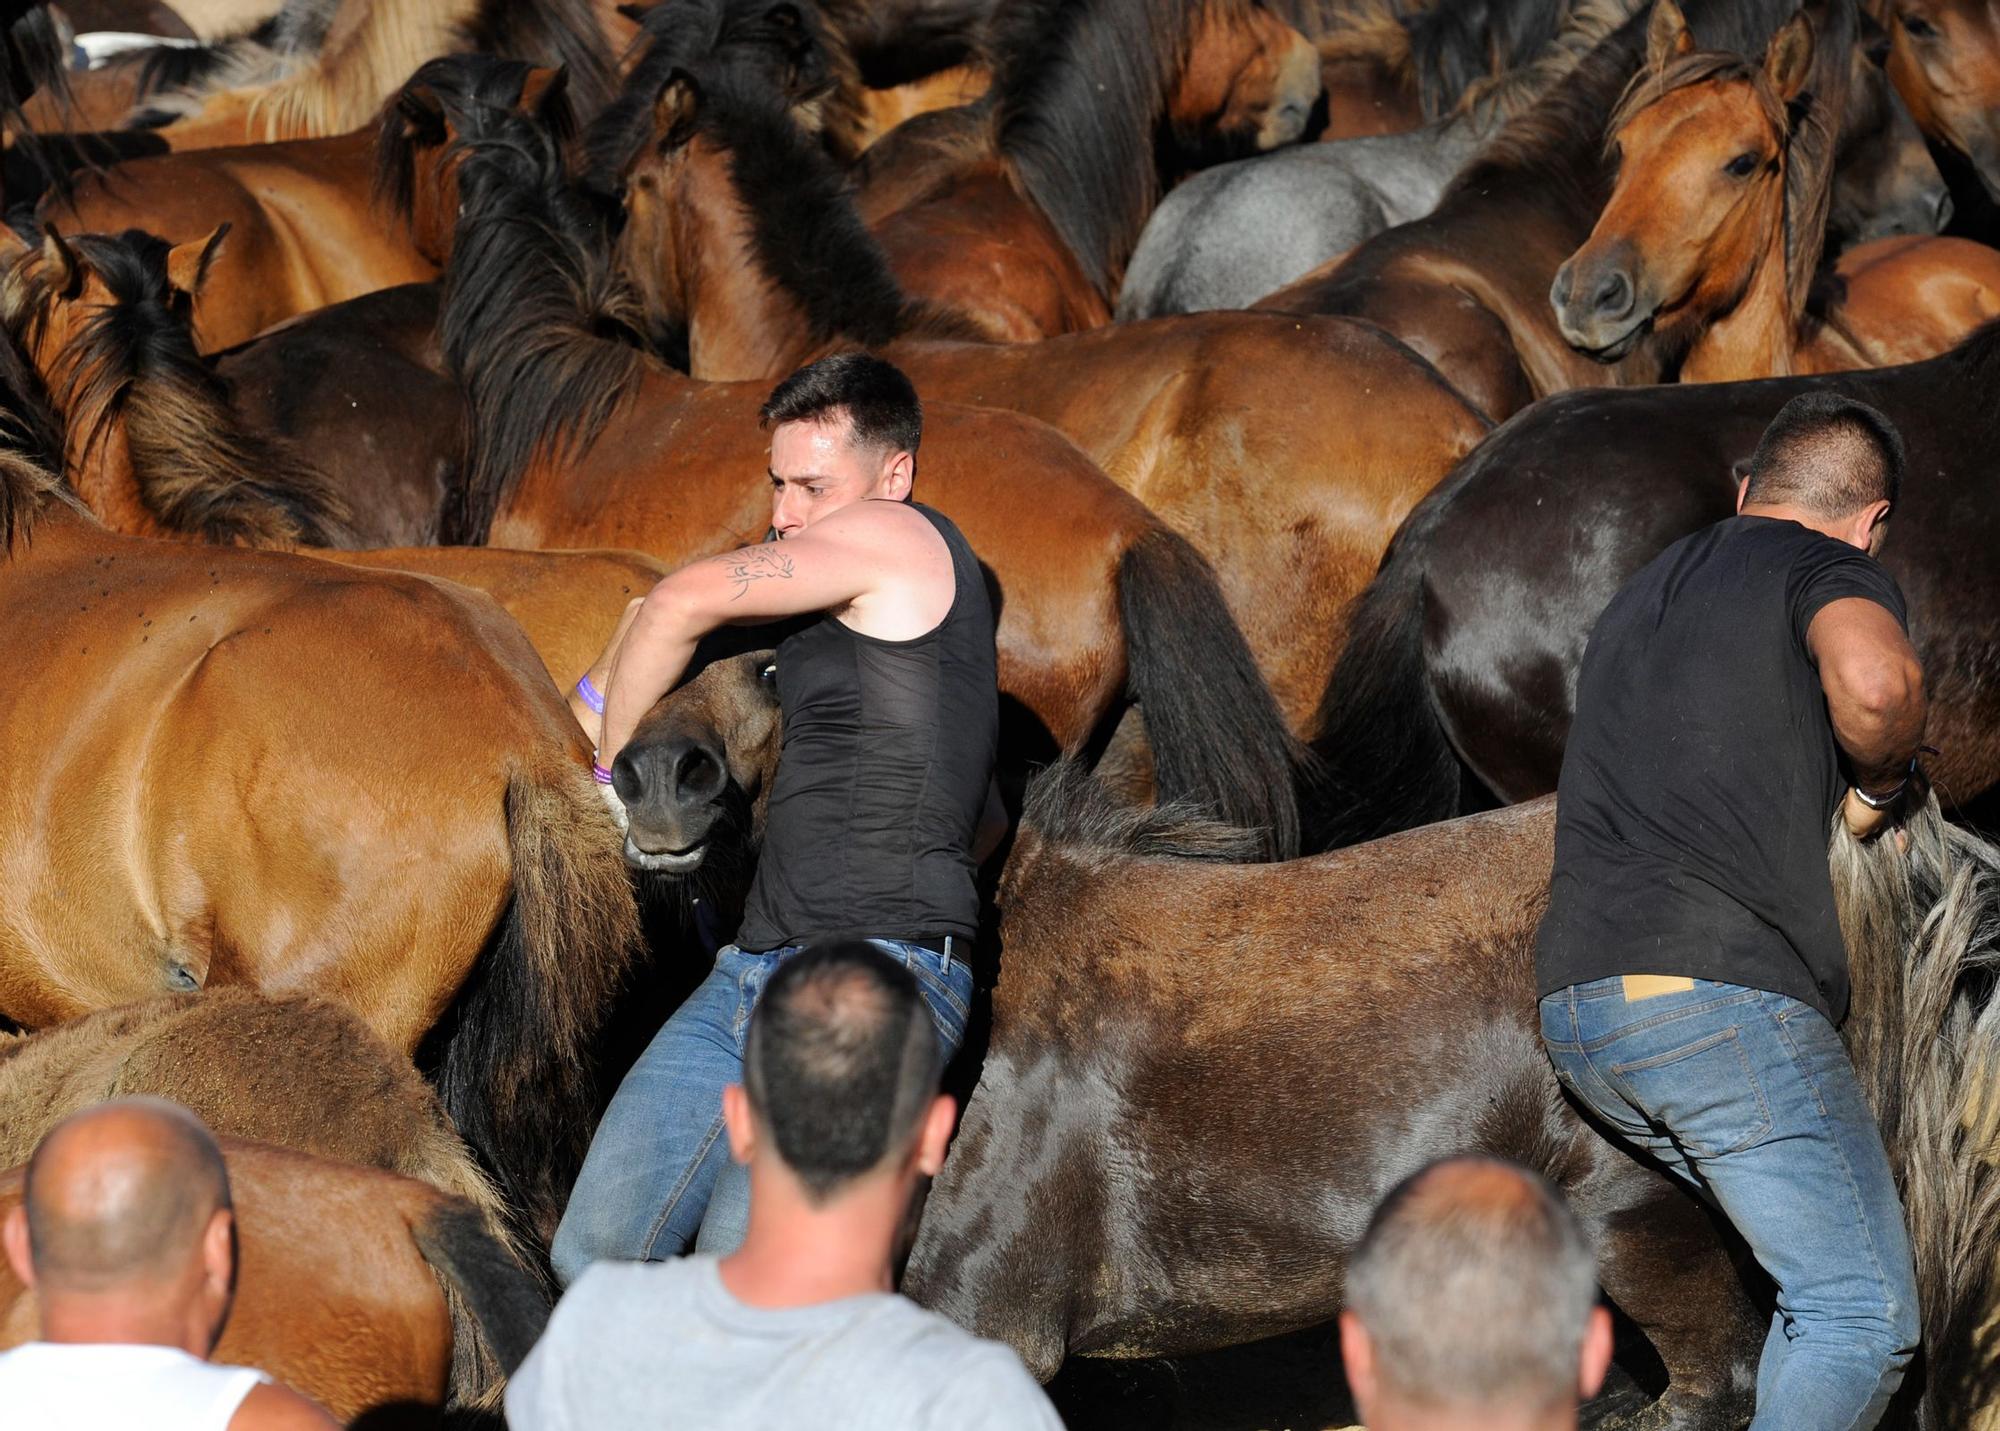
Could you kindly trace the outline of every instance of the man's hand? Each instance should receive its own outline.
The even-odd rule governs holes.
[[[629,818],[625,808],[613,785],[609,783],[598,783],[596,787],[610,812],[621,834],[629,832]]]
[[[1849,833],[1858,840],[1867,841],[1878,835],[1890,824],[1899,805],[1900,800],[1883,809],[1876,809],[1861,799],[1857,787],[1850,787],[1842,803],[1842,816]]]

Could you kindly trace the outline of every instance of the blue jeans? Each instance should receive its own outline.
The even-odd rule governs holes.
[[[1563,1086],[1620,1139],[1645,1151],[1722,1211],[1777,1286],[1777,1309],[1760,1360],[1753,1431],[1866,1431],[1877,1424],[1920,1338],[1917,1288],[1902,1208],[1878,1129],[1836,1031],[1819,1011],[1783,995],[1709,981],[1627,1003],[1622,979],[1613,977],[1558,990],[1540,1002],[1543,1039]]]
[[[550,1249],[558,1279],[567,1285],[595,1260],[661,1260],[690,1250],[725,1253],[739,1245],[748,1222],[748,1171],[731,1159],[721,1108],[722,1089],[742,1078],[742,1054],[749,1017],[772,974],[799,946],[752,954],[730,944],[718,951],[714,970],[665,1024],[625,1077],[599,1125]],[[894,940],[869,940],[905,966],[916,978],[948,1062],[962,1040],[972,989],[972,972],[964,956]]]

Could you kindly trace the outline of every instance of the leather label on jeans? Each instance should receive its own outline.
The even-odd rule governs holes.
[[[1654,975],[1628,975],[1621,977],[1625,1002],[1634,1003],[1666,994],[1688,992],[1694,988],[1694,980],[1690,977]]]

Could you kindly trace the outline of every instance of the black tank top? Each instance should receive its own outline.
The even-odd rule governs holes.
[[[935,944],[948,935],[969,941],[976,932],[978,908],[972,847],[994,764],[998,719],[994,614],[977,560],[956,525],[927,506],[912,504],[937,530],[951,553],[955,589],[952,605],[939,625],[913,640],[891,641],[860,634],[828,614],[779,645],[776,676],[782,712],[783,747],[768,807],[764,845],[736,943],[750,951],[849,937],[889,938]]]

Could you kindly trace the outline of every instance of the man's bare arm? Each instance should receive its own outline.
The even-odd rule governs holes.
[[[248,1394],[230,1420],[228,1431],[336,1431],[338,1424],[314,1403],[297,1393],[276,1384],[260,1384]]]
[[[1816,614],[1808,631],[1808,646],[1816,662],[1837,742],[1848,757],[1860,789],[1879,796],[1895,792],[1906,776],[1923,734],[1928,711],[1921,667],[1904,631],[1884,606],[1859,597],[1834,600]],[[1864,836],[1880,826],[1884,812],[1873,812],[1850,794],[1846,813],[1851,831]]]

